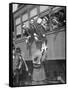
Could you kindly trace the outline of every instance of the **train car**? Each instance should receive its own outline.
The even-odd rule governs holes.
[[[33,57],[36,53],[38,51],[38,47],[36,47],[36,43],[34,41],[31,46],[27,48],[26,40],[26,36],[22,33],[24,32],[23,25],[28,26],[26,27],[30,28],[30,22],[37,20],[37,18],[39,18],[43,19],[42,25],[43,25],[44,30],[40,29],[39,28],[39,32],[37,28],[36,29],[37,34],[39,34],[41,38],[41,33],[43,36],[46,35],[46,38],[43,39],[47,39],[47,46],[48,48],[47,53],[47,57],[44,61],[43,64],[44,62],[44,68],[46,76],[46,78],[48,81],[48,83],[51,83],[51,80],[52,82],[53,80],[52,84],[53,83],[55,83],[55,81],[53,81],[55,79],[55,77],[61,76],[66,83],[65,75],[66,65],[65,67],[66,61],[66,41],[65,43],[66,39],[66,7],[64,6],[60,6],[46,5],[30,4],[18,4],[18,8],[14,13],[13,11],[14,25],[14,40],[15,50],[18,47],[20,47],[22,56],[22,58],[24,53],[24,59],[26,62],[28,66],[29,70],[29,71],[33,71]],[[14,63],[14,66],[15,66],[16,63]],[[14,67],[12,68],[16,69]],[[45,22],[47,23],[44,23]]]

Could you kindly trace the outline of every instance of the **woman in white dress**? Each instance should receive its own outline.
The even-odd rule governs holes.
[[[33,80],[32,84],[43,84],[42,81],[46,80],[46,77],[44,67],[43,62],[45,59],[47,46],[46,48],[45,43],[43,43],[42,46],[41,51],[39,48],[33,55],[33,71],[32,80]]]

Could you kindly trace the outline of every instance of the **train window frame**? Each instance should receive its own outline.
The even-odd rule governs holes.
[[[26,21],[21,24],[23,25],[24,23],[24,26],[27,21],[28,23],[29,24],[29,20]],[[29,26],[28,24],[28,27],[26,26],[28,29],[29,27]]]
[[[45,5],[46,6],[42,5],[39,7],[40,14],[41,13],[42,13],[48,10],[49,9],[49,6]],[[41,8],[40,7],[46,7],[47,6],[48,7],[45,11],[45,9],[41,11]]]
[[[20,24],[16,26],[16,38],[17,40],[22,38],[22,31],[21,24]],[[20,26],[21,32],[21,33],[17,35],[17,27]]]
[[[35,7],[31,9],[29,13],[30,14],[29,17],[30,19],[36,16],[37,14],[38,16],[38,12],[37,7]],[[31,15],[31,11],[33,10],[36,9],[36,14],[32,16]]]
[[[21,24],[21,17],[19,15],[16,19],[15,17],[15,26],[17,26],[17,25]],[[17,20],[20,19],[20,22],[16,24],[16,20]]]
[[[28,18],[28,13],[27,12],[23,14],[22,13],[21,19],[22,17],[22,22],[23,22],[27,21],[29,17]],[[24,21],[23,19],[23,15],[24,16],[27,15],[27,17]]]

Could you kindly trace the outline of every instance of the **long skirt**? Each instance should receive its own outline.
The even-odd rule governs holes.
[[[44,68],[44,66],[39,67],[41,68],[34,68],[33,71],[32,80],[34,81],[38,81],[36,82],[42,81],[46,79]]]

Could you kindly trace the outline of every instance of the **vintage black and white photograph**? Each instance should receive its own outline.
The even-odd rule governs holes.
[[[9,81],[14,84],[11,84],[16,87],[23,86],[31,86],[48,85],[65,84],[66,84],[66,6],[52,5],[34,4],[16,3],[12,3],[12,10],[11,8],[12,15],[11,22],[12,20],[11,30],[12,38],[11,51],[12,57],[10,63],[11,66],[10,71],[11,72],[10,77],[12,77],[12,81],[13,82]]]

